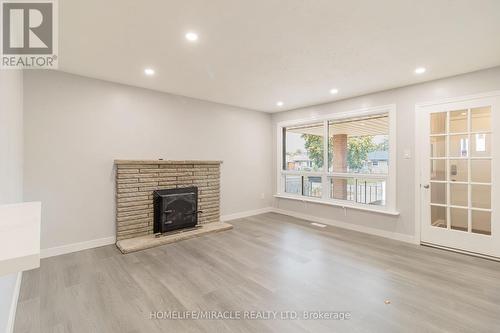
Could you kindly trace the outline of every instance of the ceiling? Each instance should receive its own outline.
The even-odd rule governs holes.
[[[388,135],[389,129],[388,115],[382,116],[374,116],[356,119],[330,122],[328,133],[329,136],[336,135],[340,135],[344,134],[350,137],[384,135]],[[323,124],[314,124],[291,127],[287,127],[287,132],[291,132],[299,134],[306,134],[319,136],[323,136],[324,134]]]
[[[500,65],[500,0],[356,0],[346,1],[324,0],[175,0],[166,1],[108,0],[59,0],[60,16],[60,32],[59,67],[61,71],[267,112],[276,112],[321,103]],[[189,42],[183,37],[190,30],[200,34],[197,42]],[[413,70],[419,66],[427,67],[427,72],[417,76]],[[157,71],[151,78],[143,74],[147,66]],[[328,92],[336,87],[340,92],[334,96]],[[276,101],[283,101],[283,107],[276,107]]]

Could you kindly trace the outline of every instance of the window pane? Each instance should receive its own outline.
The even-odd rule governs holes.
[[[452,135],[448,138],[450,138],[450,156],[453,157],[464,157],[468,156],[469,144],[468,139],[468,135]]]
[[[476,157],[490,157],[491,155],[491,147],[490,143],[491,141],[491,135],[489,134],[472,134],[471,136],[472,140],[471,151],[471,156]]]
[[[462,184],[451,184],[450,187],[450,197],[451,205],[458,206],[468,207],[468,185]]]
[[[378,115],[373,117],[333,121],[329,121],[329,171],[343,173],[347,172],[351,173],[388,174],[389,162],[389,124],[387,115]]]
[[[468,118],[468,111],[466,110],[460,110],[458,111],[454,111],[450,112],[450,133],[464,133],[468,131],[468,124],[467,126]]]
[[[283,168],[286,170],[321,171],[323,164],[323,123],[305,125],[284,128],[284,145]]]
[[[438,227],[447,228],[446,209],[446,207],[436,206],[431,206],[431,225],[434,226]]]
[[[302,194],[301,190],[302,186],[302,176],[289,175],[285,175],[285,192],[288,193],[297,194],[301,195]]]
[[[442,181],[446,180],[446,160],[431,160],[431,180],[442,180]]]
[[[357,185],[357,202],[362,203],[374,205],[380,205],[384,207],[386,198],[386,180],[364,179],[356,179]]]
[[[431,157],[446,157],[446,137],[444,136],[436,136],[430,138],[431,142]]]
[[[351,178],[333,177],[330,180],[330,197],[334,199],[342,200],[355,201],[356,195],[355,179]]]
[[[471,182],[490,183],[491,181],[491,161],[489,160],[472,160],[470,161],[471,165]]]
[[[485,107],[481,108],[476,108],[471,110],[471,129],[473,132],[482,131],[487,131],[491,130],[491,108],[489,107]]]
[[[455,208],[450,208],[450,215],[451,229],[463,231],[468,231],[468,211],[467,209]]]
[[[303,189],[303,194],[304,196],[317,197],[321,197],[322,195],[322,183],[321,176],[304,176]]]
[[[468,164],[467,160],[450,160],[450,180],[453,181],[467,182],[468,180]]]
[[[447,198],[446,196],[447,192],[446,187],[447,183],[431,183],[431,203],[436,204],[447,204]]]
[[[483,234],[487,235],[491,235],[491,213],[489,212],[482,211],[472,210],[472,232],[475,233]]]
[[[440,113],[435,113],[431,114],[430,125],[431,130],[431,134],[445,134],[446,132],[446,120],[447,114],[446,112],[442,112]]]
[[[331,177],[330,182],[331,186],[330,197],[334,199],[351,201],[359,203],[384,206],[386,199],[386,180],[348,178],[340,177]]]
[[[471,185],[472,205],[473,208],[478,208],[491,209],[491,186],[487,185]]]

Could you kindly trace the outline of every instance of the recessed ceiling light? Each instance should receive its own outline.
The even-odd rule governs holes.
[[[462,116],[466,116],[468,114],[466,112],[462,112],[461,114]]]
[[[422,74],[426,72],[426,68],[424,67],[419,67],[415,69],[415,73],[418,74]]]
[[[330,90],[330,94],[337,94],[339,92],[338,89],[334,88]]]
[[[198,34],[194,32],[188,32],[187,34],[186,32],[185,38],[189,41],[193,42],[198,40]]]
[[[281,107],[285,104],[281,101],[279,101],[275,104],[279,107]]]
[[[152,76],[156,73],[155,72],[154,70],[150,68],[146,68],[144,71],[144,73],[148,76]]]

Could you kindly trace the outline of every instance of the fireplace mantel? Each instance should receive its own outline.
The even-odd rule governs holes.
[[[216,160],[211,161],[203,160],[182,160],[178,161],[170,160],[115,160],[114,163],[116,165],[150,165],[155,164],[159,165],[168,164],[189,164],[206,165],[221,164],[224,162]]]

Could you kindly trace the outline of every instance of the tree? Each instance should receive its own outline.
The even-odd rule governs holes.
[[[294,152],[286,152],[286,155],[290,157],[291,158],[296,157],[294,156],[298,156],[302,154],[302,151],[299,149],[298,149]]]
[[[348,151],[347,162],[350,170],[359,170],[364,166],[368,156],[368,153],[375,151],[377,147],[373,142],[371,136],[361,136],[357,137],[350,137],[348,140]]]
[[[378,149],[384,145],[384,142],[378,145],[374,144],[371,136],[360,136],[358,137],[349,137],[347,145],[348,154],[347,157],[347,163],[350,170],[358,170],[362,168],[367,160],[369,153]],[[323,137],[315,135],[303,134],[301,136],[305,141],[305,145],[309,158],[313,161],[313,165],[317,168],[321,168],[323,165]],[[333,156],[332,147],[331,143],[328,148],[330,149],[329,156]]]
[[[388,151],[389,149],[389,141],[387,137],[385,137],[382,142],[377,145],[376,146],[376,150],[381,151]]]
[[[323,168],[323,137],[321,136],[306,134],[302,134],[301,138],[305,140],[305,147],[307,151],[309,157],[313,162],[313,168]]]

